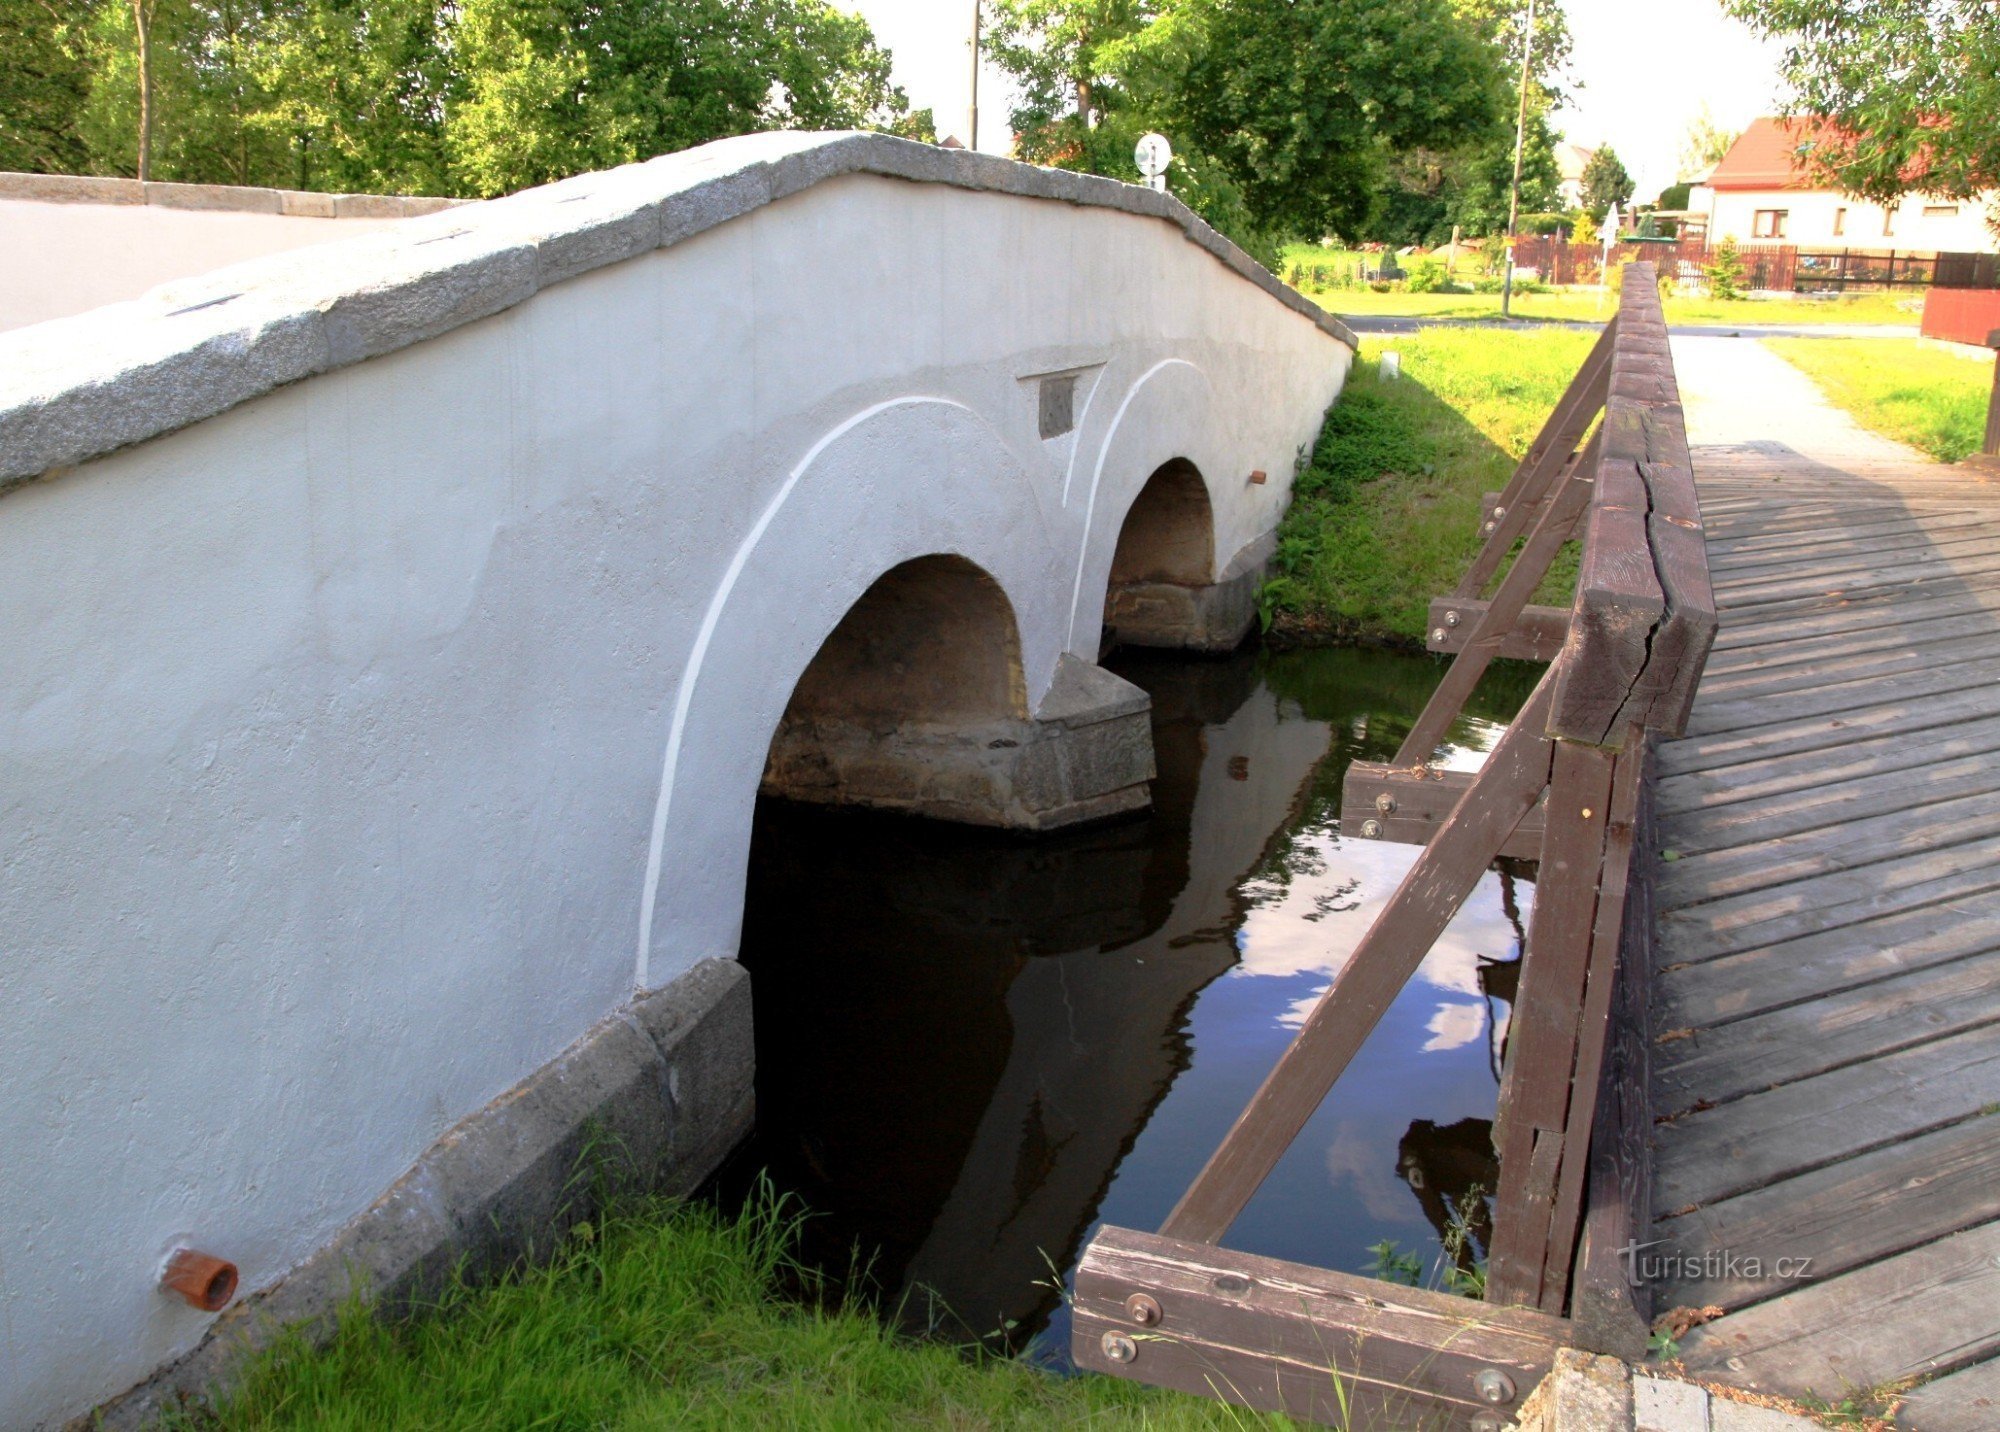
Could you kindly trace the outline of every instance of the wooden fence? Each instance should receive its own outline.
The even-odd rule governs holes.
[[[1646,762],[1655,739],[1681,731],[1715,631],[1715,611],[1680,407],[1652,266],[1629,268],[1619,309],[1484,522],[1485,543],[1454,592],[1433,603],[1429,645],[1455,658],[1393,762],[1352,766],[1343,793],[1342,834],[1424,843],[1415,863],[1261,1088],[1157,1233],[1105,1227],[1087,1247],[1076,1278],[1073,1353],[1079,1366],[1350,1428],[1500,1427],[1565,1344],[1642,1356],[1650,1311],[1644,1289],[1627,1280],[1619,1251],[1650,1228],[1644,972],[1650,862]],[[1500,1169],[1484,1302],[1228,1251],[1217,1246],[1495,859],[1524,851],[1540,859],[1537,892],[1508,1040],[1495,1134]],[[1502,655],[1550,661],[1548,672],[1477,773],[1435,770],[1433,753],[1489,663]],[[1559,547],[1573,536],[1583,543],[1576,597],[1567,609],[1527,605]]]
[[[1838,292],[1857,287],[1920,287],[1949,280],[1960,286],[1974,286],[1955,276],[1980,273],[1978,259],[1987,258],[1983,273],[1992,275],[1992,257],[1902,250],[1806,249],[1784,244],[1748,243],[1738,246],[1737,255],[1743,271],[1743,288],[1774,292]],[[1562,284],[1599,282],[1603,249],[1550,237],[1517,239],[1516,265],[1534,269],[1546,282]],[[1717,247],[1702,239],[1627,242],[1614,248],[1613,263],[1647,261],[1672,278],[1694,278],[1717,260]]]

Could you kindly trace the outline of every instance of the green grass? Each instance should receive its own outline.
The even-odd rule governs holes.
[[[874,1427],[1196,1429],[1293,1425],[1207,1401],[1101,1377],[1058,1378],[1015,1361],[900,1337],[858,1306],[815,1306],[780,1297],[779,1288],[800,1273],[789,1259],[798,1224],[766,1206],[731,1219],[697,1205],[657,1205],[579,1228],[553,1263],[479,1290],[459,1289],[421,1318],[392,1322],[351,1307],[328,1345],[314,1350],[297,1337],[262,1356],[242,1388],[217,1408],[178,1413],[171,1422],[184,1427],[349,1429],[535,1429],[870,1428]]]
[[[1992,359],[1971,359],[1912,339],[1765,339],[1770,348],[1812,378],[1830,400],[1869,429],[1908,444],[1946,462],[1955,462],[1981,449],[1994,372]]]
[[[1748,326],[1788,326],[1850,324],[1916,326],[1922,299],[1906,294],[1877,292],[1830,299],[1751,298],[1731,301],[1674,297],[1665,304],[1669,324]],[[1332,274],[1349,270],[1357,254],[1297,244],[1285,248],[1281,276],[1289,276],[1296,265],[1306,275],[1301,291],[1332,312],[1360,316],[1406,316],[1459,319],[1499,319],[1499,294],[1426,294],[1397,289],[1381,294],[1366,288],[1333,288],[1314,282],[1315,273]],[[1603,322],[1615,309],[1615,299],[1591,288],[1574,288],[1516,295],[1511,308],[1515,317],[1530,320]],[[1470,263],[1463,263],[1458,281],[1470,283]]]
[[[1422,642],[1429,598],[1449,591],[1478,548],[1481,493],[1502,488],[1594,341],[1587,331],[1544,329],[1437,329],[1365,342],[1282,525],[1274,576],[1264,595],[1280,637],[1385,639]],[[1574,578],[1574,552],[1559,559],[1537,600],[1564,603]],[[1401,353],[1403,377],[1384,380],[1378,362],[1385,348]]]

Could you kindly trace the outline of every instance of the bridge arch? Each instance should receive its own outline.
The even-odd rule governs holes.
[[[1144,693],[1066,653],[1066,555],[1074,549],[1061,510],[1003,434],[975,410],[949,398],[914,396],[876,405],[839,424],[808,450],[744,538],[712,598],[674,696],[642,903],[636,984],[649,988],[703,958],[732,956],[738,946],[754,803],[770,772],[787,794],[814,795],[800,773],[845,771],[844,801],[858,798],[863,764],[877,767],[867,803],[985,822],[1041,827],[1143,805],[1152,772]],[[972,600],[980,627],[991,632],[1002,607],[1012,617],[1005,700],[927,723],[907,702],[923,693],[911,685],[893,711],[850,709],[843,742],[801,720],[781,732],[804,683],[809,705],[826,703],[866,667],[867,629],[900,608],[905,637],[916,633],[941,592]],[[1129,738],[1136,728],[1138,746],[1107,762],[1056,762],[1053,746],[1074,731]],[[1105,788],[1088,790],[1073,783],[1086,770]],[[839,629],[858,610],[863,620],[846,636]]]
[[[1095,653],[1107,637],[1131,645],[1226,652],[1240,644],[1255,620],[1255,599],[1272,546],[1269,536],[1286,490],[1238,471],[1241,453],[1208,374],[1190,361],[1175,359],[1155,365],[1131,385],[1108,427],[1094,467],[1087,519],[1089,533],[1079,566],[1072,608],[1072,650]]]
[[[1129,507],[1114,550],[1109,580],[1112,588],[1141,582],[1168,582],[1188,586],[1206,585],[1214,580],[1215,544],[1214,508],[1201,471],[1186,458],[1175,458],[1155,469]]]

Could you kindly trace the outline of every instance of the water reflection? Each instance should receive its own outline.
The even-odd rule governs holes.
[[[924,1323],[949,1318],[954,1331],[1027,1340],[1058,1359],[1067,1336],[1054,1289],[1097,1219],[1154,1227],[1212,1149],[1408,867],[1413,850],[1338,837],[1338,781],[1349,760],[1390,755],[1438,675],[1431,661],[1375,651],[1239,656],[1224,663],[1136,657],[1120,670],[1153,693],[1159,779],[1149,816],[1039,841],[775,802],[759,806],[743,957],[753,976],[758,1024],[760,1130],[733,1175],[764,1167],[817,1211],[808,1254],[838,1269],[858,1243],[877,1289]],[[1386,1236],[1429,1258],[1466,1190],[1490,1188],[1494,1070],[1528,885],[1489,874],[1235,1230],[1230,1245],[1343,1269],[1362,1265],[1367,1247]],[[1453,736],[1452,763],[1475,765],[1527,688],[1518,671],[1492,677]]]

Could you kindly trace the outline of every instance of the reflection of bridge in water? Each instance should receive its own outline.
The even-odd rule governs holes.
[[[1238,886],[1294,810],[1329,737],[1324,723],[1280,715],[1280,700],[1258,685],[1256,659],[1150,665],[1141,678],[1153,695],[1157,778],[1151,817],[1029,843],[911,823],[769,805],[760,813],[743,958],[759,988],[760,1137],[748,1153],[812,1203],[843,1209],[820,1233],[836,1263],[848,1239],[882,1251],[872,1273],[887,1290],[926,1288],[974,1335],[1015,1324],[1030,1332],[1091,1221],[1110,1173],[1190,1057],[1183,1031],[1195,995],[1237,960]]]

